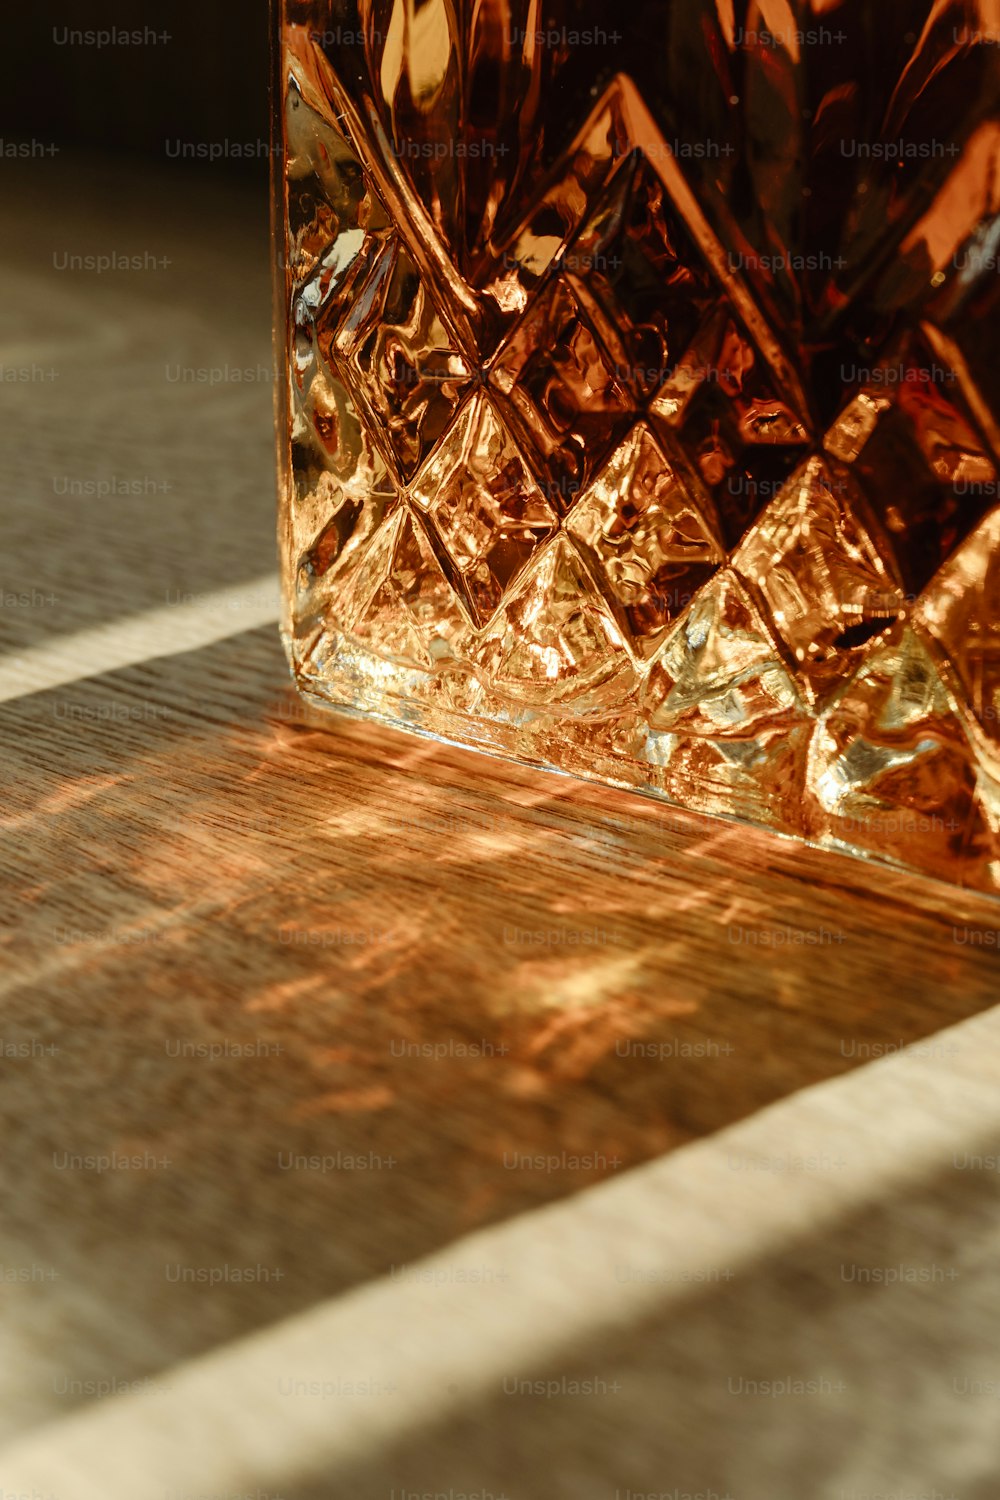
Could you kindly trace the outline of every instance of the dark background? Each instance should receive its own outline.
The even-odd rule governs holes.
[[[266,175],[268,130],[269,0],[176,0],[172,3],[136,5],[135,0],[69,0],[49,6],[12,0],[3,19],[0,45],[1,133],[5,142],[38,139],[64,148],[82,147],[219,172]],[[98,45],[61,41],[67,31],[96,31],[114,28],[167,34],[170,40],[138,45]],[[177,141],[193,144],[230,143],[227,155],[211,164],[176,157]],[[231,144],[258,146],[258,154],[235,155]]]

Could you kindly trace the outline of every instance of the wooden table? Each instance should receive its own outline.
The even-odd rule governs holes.
[[[320,1497],[670,1495],[995,1500],[1000,1468],[1000,1087],[1000,907],[987,901],[618,794],[305,710],[292,694],[275,629],[266,202],[217,178],[61,159],[3,166],[19,229],[8,249],[0,344],[7,443],[0,705],[3,774],[2,1099],[5,1193],[0,1260],[7,1346],[0,1367],[0,1495],[36,1490],[69,1500],[237,1495]],[[105,253],[139,257],[140,270],[62,269]]]

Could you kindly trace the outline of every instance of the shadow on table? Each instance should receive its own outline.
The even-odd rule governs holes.
[[[289,1500],[327,1500],[341,1493],[362,1500],[411,1495],[502,1497],[512,1500],[642,1500],[649,1496],[711,1500],[868,1500],[874,1496],[934,1500],[995,1500],[1000,1470],[996,1447],[997,1354],[987,1329],[996,1311],[995,1254],[1000,1208],[989,1173],[956,1170],[953,1163],[910,1178],[899,1193],[829,1224],[701,1287],[665,1285],[671,1261],[633,1254],[628,1270],[660,1277],[662,1290],[613,1332],[589,1330],[545,1363],[496,1375],[489,1391],[457,1404],[453,1392],[436,1392],[447,1419],[424,1421],[389,1445],[374,1445],[363,1463],[284,1490]],[[976,1143],[996,1160],[1000,1139]]]

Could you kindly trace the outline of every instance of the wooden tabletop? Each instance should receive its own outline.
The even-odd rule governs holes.
[[[63,159],[3,165],[18,230],[7,242],[0,332],[5,450],[0,692],[3,797],[0,1070],[5,1190],[0,1245],[6,1356],[0,1364],[0,1495],[37,1488],[66,1500],[259,1493],[308,1500],[431,1492],[516,1497],[715,1494],[737,1500],[920,1495],[995,1500],[1000,1456],[1000,1172],[1000,905],[900,874],[304,707],[292,693],[276,629],[266,199],[215,177]],[[108,254],[137,269],[96,269]]]

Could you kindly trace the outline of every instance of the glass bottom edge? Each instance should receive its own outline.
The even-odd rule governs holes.
[[[431,675],[368,651],[343,637],[325,656],[323,672],[316,674],[295,663],[295,644],[287,631],[282,632],[294,684],[305,700],[320,711],[356,721],[366,719],[402,733],[519,766],[633,794],[694,819],[705,818],[721,826],[750,828],[776,838],[785,849],[796,845],[843,858],[845,870],[880,869],[918,879],[932,890],[947,890],[984,901],[992,910],[1000,899],[1000,883],[961,881],[939,868],[933,868],[827,834],[818,836],[781,825],[779,808],[751,796],[746,789],[714,785],[698,790],[692,781],[689,797],[656,775],[662,768],[622,755],[599,751],[578,742],[587,729],[606,727],[606,721],[551,720],[542,716],[517,722],[475,715],[426,700]]]

